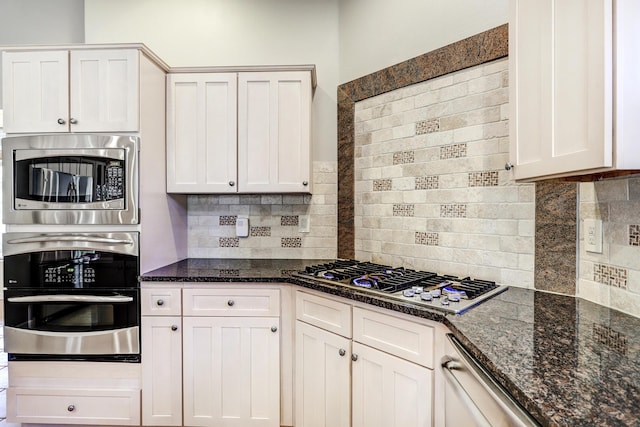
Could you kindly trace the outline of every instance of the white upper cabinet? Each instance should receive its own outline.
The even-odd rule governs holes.
[[[310,193],[312,188],[310,129],[312,89],[312,73],[311,69],[303,71],[198,72],[176,72],[168,76],[167,131],[167,191],[173,193]]]
[[[273,73],[240,73],[239,78],[239,93],[238,106],[239,128],[238,135],[239,187],[242,191],[262,193],[279,192],[311,192],[310,157],[311,80],[309,72],[275,72]]]
[[[640,135],[640,102],[637,97],[640,92],[640,61],[634,51],[634,44],[639,34],[636,24],[640,18],[640,4],[631,0],[619,0],[613,8],[613,0],[596,0],[587,2],[580,0],[510,0],[509,56],[510,66],[510,162],[513,166],[513,177],[518,180],[533,180],[640,169],[640,150],[637,142]]]
[[[5,112],[4,128],[6,133],[112,132],[134,132],[139,130],[139,53],[137,49],[80,49],[76,50],[53,50],[11,51],[3,52],[3,105]]]
[[[217,193],[236,192],[237,160],[236,142],[237,138],[236,110],[237,100],[237,73],[190,73],[188,74],[172,74],[168,76],[167,125],[168,136],[167,143],[167,191],[174,193]]]

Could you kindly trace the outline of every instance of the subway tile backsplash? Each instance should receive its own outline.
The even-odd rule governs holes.
[[[578,296],[595,302],[640,317],[640,226],[638,222],[640,215],[640,174],[627,177],[590,182],[579,183],[579,217],[580,221],[579,250],[579,275],[577,291]],[[602,220],[602,253],[587,251],[585,245],[586,231],[584,225],[584,219]]]
[[[260,195],[194,195],[188,197],[188,226],[189,258],[302,258],[325,259],[335,258],[337,249],[337,162],[314,162],[314,195],[288,194]],[[238,215],[247,216],[250,224],[248,237],[237,237],[235,227]],[[308,216],[311,230],[307,233],[299,231],[300,219],[301,215]]]
[[[505,58],[360,101],[355,104],[355,258],[463,276],[469,275],[510,285],[534,288],[534,239],[535,193],[533,184],[515,184],[503,168],[508,159],[508,63]]]

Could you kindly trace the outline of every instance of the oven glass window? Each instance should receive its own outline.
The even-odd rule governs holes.
[[[127,328],[138,325],[138,290],[133,290],[118,292],[74,292],[57,294],[12,290],[5,294],[5,325],[11,327],[20,329],[53,332],[85,332],[104,331]],[[98,302],[100,298],[112,298],[114,302]]]
[[[124,177],[125,165],[123,160],[100,157],[83,157],[66,156],[62,157],[47,157],[15,161],[15,194],[18,199],[42,202],[59,203],[88,203],[110,201],[124,199],[125,191],[125,182]]]

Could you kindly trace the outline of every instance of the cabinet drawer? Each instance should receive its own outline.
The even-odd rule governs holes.
[[[433,357],[434,345],[434,328],[424,325],[356,307],[353,312],[353,340],[399,357],[430,368],[434,367]]]
[[[143,288],[141,291],[141,313],[143,316],[152,315],[160,315],[173,316],[181,314],[181,296],[180,289],[174,288]]]
[[[280,312],[279,289],[183,289],[183,316],[279,316]]]
[[[122,390],[66,389],[59,389],[25,388],[18,387],[7,389],[7,417],[9,421],[19,423],[73,424],[86,425],[96,424],[111,425],[140,425],[140,389]]]
[[[352,336],[351,325],[351,307],[352,306],[329,299],[298,291],[296,294],[296,318],[307,323],[348,338]]]

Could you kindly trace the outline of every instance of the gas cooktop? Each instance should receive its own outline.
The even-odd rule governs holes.
[[[436,273],[393,267],[374,263],[340,259],[332,262],[309,266],[293,275],[321,282],[352,287],[360,289],[364,292],[394,300],[431,308],[449,313],[461,313],[502,292],[506,291],[507,287],[491,281],[436,274]]]

